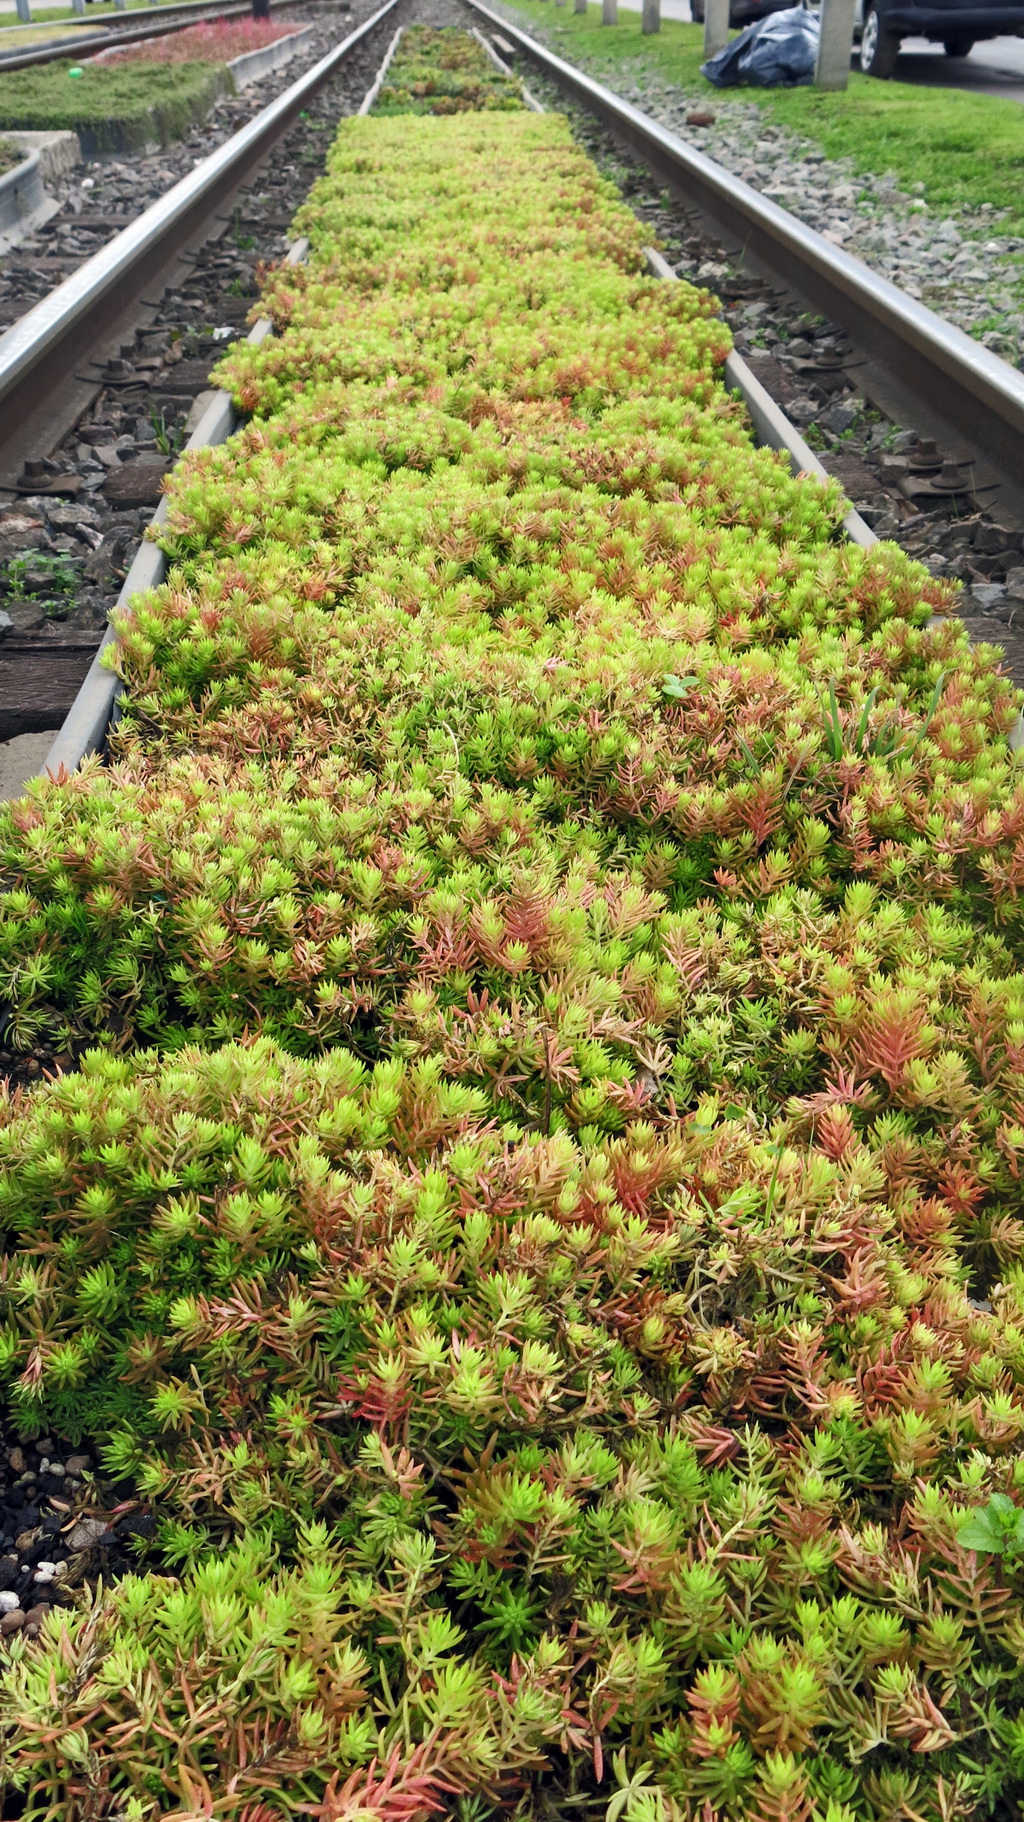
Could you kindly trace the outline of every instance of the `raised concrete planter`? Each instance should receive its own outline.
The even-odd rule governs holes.
[[[222,67],[228,74],[221,74],[219,93],[240,91],[290,60],[309,40],[316,27],[310,24],[293,32],[269,45],[237,57]],[[159,136],[139,147],[106,143],[112,137],[109,125],[100,135],[84,126],[77,130],[81,153],[87,160],[100,162],[124,158],[128,154],[140,155],[157,150],[162,142]],[[87,60],[91,63],[105,63],[117,57],[117,47],[110,47]]]
[[[76,129],[83,159],[90,161],[102,162],[146,155],[179,140],[204,121],[219,98],[234,93],[234,81],[228,65],[209,65],[210,72],[206,96],[184,130],[166,134],[162,128],[160,103],[154,102],[144,116],[146,139],[135,141],[134,128],[127,130],[121,121],[108,120],[94,126],[83,124]],[[89,60],[99,62],[106,59],[97,58]],[[143,119],[137,124],[143,128]]]
[[[76,132],[66,130],[42,131],[4,129],[2,135],[5,140],[18,146],[27,153],[35,152],[39,153],[41,174],[44,183],[52,182],[67,174],[82,161],[81,149]]]
[[[45,193],[40,153],[32,151],[21,163],[0,177],[0,252],[15,245],[56,213],[60,205]]]
[[[236,88],[240,90],[285,64],[300,50],[316,29],[314,25],[310,25],[281,38],[269,45],[237,57],[228,63]]]

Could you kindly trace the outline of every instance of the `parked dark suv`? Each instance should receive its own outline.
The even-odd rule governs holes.
[[[732,29],[743,28],[777,11],[784,10],[794,4],[798,4],[800,0],[730,0],[729,24]],[[705,16],[704,0],[690,0],[691,17],[694,21],[703,24]]]
[[[885,78],[891,77],[903,37],[920,36],[942,44],[948,57],[965,58],[976,42],[1002,35],[1024,36],[1024,5],[1021,0],[1011,0],[1001,5],[987,0],[892,0],[863,0],[860,49],[861,68],[870,75]]]

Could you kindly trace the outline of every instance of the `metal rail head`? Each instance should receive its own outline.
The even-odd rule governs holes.
[[[373,83],[364,98],[357,112],[358,117],[367,116],[378,99],[388,69],[400,42],[403,28],[399,27],[391,40]]]

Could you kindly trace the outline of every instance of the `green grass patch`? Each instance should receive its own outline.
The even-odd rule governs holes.
[[[96,0],[84,16],[75,14],[70,7],[33,7],[30,27],[53,22],[65,22],[80,26],[87,26],[100,20],[104,23],[120,18],[126,12],[140,11],[149,14],[159,9],[159,0],[136,0],[122,8]],[[27,29],[14,24],[13,18],[10,24],[0,29],[0,42],[4,37],[4,33]]]
[[[21,148],[6,141],[0,140],[0,175],[2,175],[24,160],[25,154]]]
[[[91,36],[88,22],[75,21],[73,27],[70,21],[67,26],[36,26],[20,28],[16,32],[0,30],[0,55],[10,55],[39,44],[49,44],[66,37],[72,38],[78,35]]]
[[[0,128],[35,130],[75,130],[87,151],[135,150],[155,139],[162,144],[183,136],[192,125],[204,119],[218,96],[232,86],[226,67],[202,62],[173,65],[85,65],[81,75],[73,78],[69,72],[77,66],[71,60],[9,72],[0,76]]]
[[[875,173],[892,171],[905,189],[922,182],[931,209],[971,212],[985,202],[1007,211],[1014,228],[1024,223],[1024,109],[1015,102],[980,94],[875,80],[852,71],[849,88],[844,93],[825,93],[810,89],[729,91],[757,103],[784,125],[815,140],[831,158],[851,158],[859,170]],[[717,94],[698,72],[703,58],[702,27],[665,21],[659,35],[642,36],[639,14],[623,14],[617,27],[601,27],[595,6],[586,17],[555,11],[546,0],[518,0],[514,11],[528,25],[543,25],[567,56],[614,86],[615,78],[642,81],[646,73],[680,86],[701,88],[710,100]]]

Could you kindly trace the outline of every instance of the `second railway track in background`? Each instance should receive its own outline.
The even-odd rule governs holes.
[[[1024,376],[846,255],[616,95],[546,49],[479,0],[469,0],[470,13],[537,65],[544,76],[593,115],[672,192],[683,215],[745,272],[795,297],[796,307],[822,312],[849,332],[859,385],[890,419],[942,444],[975,506],[1021,527],[1024,508]],[[27,316],[0,343],[0,396],[8,429],[0,439],[0,486],[27,491],[22,461],[31,445],[40,470],[39,447],[55,447],[81,414],[85,393],[111,381],[121,329],[139,311],[140,295],[157,291],[211,232],[217,209],[252,172],[311,96],[362,45],[378,58],[397,20],[419,10],[407,0],[389,0],[298,82]],[[742,359],[732,359],[725,378],[744,392],[759,439],[789,450],[794,467],[820,471],[820,464]],[[113,693],[107,678],[93,667],[92,680],[48,759],[71,766],[101,741]],[[1007,644],[1017,681],[1024,682],[1024,642],[990,623],[979,626],[966,616],[973,634]],[[145,546],[123,592],[158,581],[152,546]],[[95,364],[106,334],[106,375],[81,377],[85,355]],[[861,544],[875,542],[864,522],[852,514],[847,529]],[[217,435],[226,435],[232,424],[224,414]]]
[[[52,38],[19,50],[15,44],[5,50],[0,35],[0,72],[35,66],[86,53],[90,58],[109,49],[121,48],[155,37],[176,33],[194,25],[217,19],[252,16],[249,0],[182,0],[182,4],[161,5],[158,15],[124,14],[94,32]],[[301,4],[301,0],[272,0],[275,11]]]

